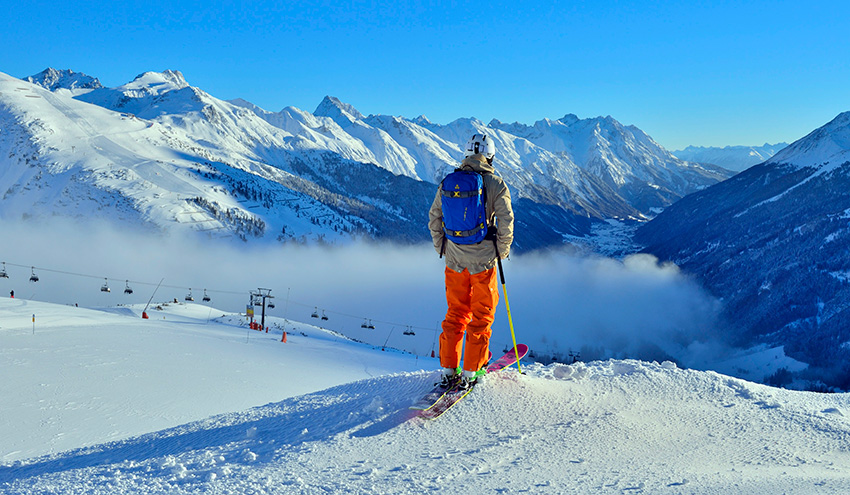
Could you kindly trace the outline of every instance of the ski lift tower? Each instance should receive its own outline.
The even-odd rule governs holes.
[[[275,297],[270,295],[272,289],[258,288],[257,291],[251,291],[250,294],[253,301],[261,301],[261,323],[260,321],[261,328],[265,329],[268,334],[268,330],[265,325],[265,311],[267,306],[266,301],[268,299],[272,299]]]

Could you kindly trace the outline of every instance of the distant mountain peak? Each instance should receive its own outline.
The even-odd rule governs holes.
[[[798,167],[820,166],[829,163],[833,167],[840,165],[850,159],[850,112],[842,112],[831,121],[790,145],[772,157],[770,161],[774,163],[783,163],[792,164]]]
[[[558,120],[566,125],[571,125],[579,121],[580,120],[578,116],[574,114],[570,113],[565,115],[565,116]]]
[[[70,69],[60,70],[52,68],[48,68],[38,74],[23,79],[29,82],[40,86],[50,91],[54,91],[61,88],[73,90],[74,89],[97,89],[103,87],[97,78],[92,77],[82,73],[76,73]]]
[[[693,162],[714,164],[735,171],[742,171],[754,165],[769,160],[778,152],[789,145],[784,142],[774,144],[766,143],[761,146],[741,146],[707,147],[690,145],[683,149],[670,152],[675,156],[683,160]]]
[[[137,89],[143,87],[154,89],[155,87],[160,92],[163,90],[182,89],[190,86],[183,75],[180,71],[172,70],[166,70],[162,72],[157,72],[151,71],[143,73],[135,77],[133,80],[124,87]]]
[[[316,116],[322,116],[331,118],[341,125],[364,119],[364,115],[351,105],[340,101],[337,97],[326,96],[313,113]]]
[[[850,110],[839,114],[831,121],[821,127],[833,137],[837,134],[844,136],[850,135]],[[841,145],[846,149],[850,149],[850,142],[845,142]]]

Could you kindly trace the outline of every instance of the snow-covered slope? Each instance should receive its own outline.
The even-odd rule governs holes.
[[[799,168],[808,167],[817,168],[819,173],[831,172],[850,161],[850,112],[844,112],[825,125],[813,131],[803,138],[793,143],[775,155],[769,162],[780,164],[790,164]]]
[[[769,159],[789,144],[782,142],[775,144],[765,144],[761,146],[740,146],[712,147],[689,146],[682,150],[672,151],[673,155],[683,160],[694,162],[714,164],[729,170],[739,172]]]
[[[638,231],[637,240],[647,246],[647,250],[663,259],[672,260],[689,272],[698,275],[710,290],[725,301],[725,310],[730,320],[743,330],[734,336],[739,344],[758,342],[784,346],[788,355],[813,366],[807,373],[810,379],[845,388],[849,385],[846,364],[850,355],[847,321],[850,313],[850,255],[847,248],[850,243],[850,139],[850,112],[844,112],[830,122],[790,145],[763,164],[757,165],[720,184],[681,200]]]
[[[0,334],[4,340],[3,375],[15,378],[0,383],[4,399],[0,441],[0,493],[174,494],[193,493],[453,493],[528,492],[535,493],[842,494],[850,490],[846,473],[850,466],[850,399],[847,394],[821,394],[775,389],[714,373],[683,370],[672,364],[616,360],[545,366],[526,363],[523,376],[512,369],[489,377],[470,396],[432,423],[418,418],[407,406],[435,380],[435,361],[368,348],[297,323],[285,345],[277,328],[270,334],[244,330],[228,315],[208,321],[208,307],[171,305],[144,322],[132,308],[96,311],[0,298]],[[40,314],[33,335],[29,318],[31,311]]]

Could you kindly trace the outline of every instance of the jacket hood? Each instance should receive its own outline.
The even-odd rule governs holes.
[[[486,159],[483,154],[474,154],[464,159],[460,168],[469,168],[480,173],[495,173],[495,168]]]

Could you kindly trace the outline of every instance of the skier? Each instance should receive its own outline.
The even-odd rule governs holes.
[[[11,290],[10,293],[10,298],[14,298],[14,290]]]
[[[429,226],[435,249],[441,257],[446,255],[445,284],[448,307],[439,342],[440,362],[444,369],[440,384],[447,389],[456,385],[461,388],[469,388],[484,374],[489,355],[489,343],[498,300],[496,260],[498,255],[503,259],[508,257],[513,239],[514,218],[510,193],[503,179],[494,173],[493,161],[495,154],[495,146],[490,136],[475,133],[467,143],[463,162],[458,170],[476,172],[483,181],[483,206],[485,213],[487,236],[477,243],[467,243],[450,234],[462,234],[445,228],[445,221],[452,213],[444,210],[445,182],[437,192],[429,213]],[[462,373],[460,365],[463,348]]]

